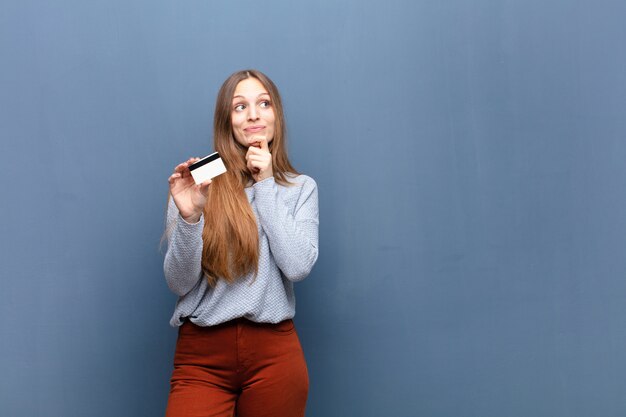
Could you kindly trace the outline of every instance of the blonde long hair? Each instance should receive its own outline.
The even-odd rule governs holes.
[[[288,185],[287,174],[298,174],[288,159],[285,145],[286,131],[282,102],[277,87],[267,76],[256,70],[249,69],[237,72],[228,77],[219,90],[216,102],[214,118],[214,150],[220,153],[228,172],[215,178],[209,188],[207,203],[204,209],[202,269],[210,285],[214,287],[220,278],[230,283],[251,272],[258,273],[259,245],[256,219],[243,188],[254,181],[246,165],[245,157],[247,148],[238,143],[233,134],[231,118],[233,96],[238,83],[248,78],[255,78],[267,89],[275,115],[274,138],[269,144],[275,181],[282,185]]]

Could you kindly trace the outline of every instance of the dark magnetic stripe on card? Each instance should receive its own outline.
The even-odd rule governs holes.
[[[220,158],[219,154],[216,152],[214,153],[209,155],[199,161],[190,165],[189,168],[190,171],[194,170],[203,166],[215,160]]]

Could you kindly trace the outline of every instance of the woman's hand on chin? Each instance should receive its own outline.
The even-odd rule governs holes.
[[[258,182],[273,176],[272,157],[266,137],[262,136],[263,137],[253,137],[250,141],[250,146],[246,154],[246,160],[247,166],[255,181]]]

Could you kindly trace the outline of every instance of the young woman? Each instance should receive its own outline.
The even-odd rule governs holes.
[[[305,360],[292,319],[295,313],[294,282],[305,279],[318,257],[318,200],[316,183],[312,178],[297,173],[288,160],[285,144],[285,124],[280,96],[275,84],[261,72],[248,70],[232,74],[223,84],[218,94],[214,119],[214,146],[227,166],[227,173],[196,186],[187,167],[199,159],[193,158],[178,165],[169,179],[170,195],[167,217],[167,233],[168,245],[164,263],[166,281],[171,290],[179,296],[171,323],[179,328],[166,417],[236,416],[241,417],[303,417],[308,390],[308,376]]]

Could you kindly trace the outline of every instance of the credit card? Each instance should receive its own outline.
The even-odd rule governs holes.
[[[217,152],[211,154],[190,165],[189,169],[196,184],[200,184],[205,181],[215,177],[226,172],[226,168],[221,158]]]

